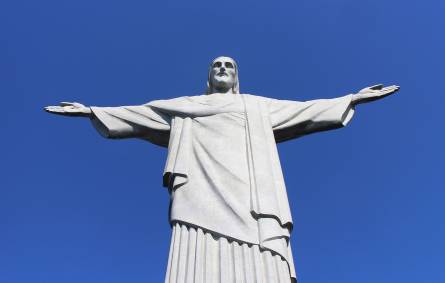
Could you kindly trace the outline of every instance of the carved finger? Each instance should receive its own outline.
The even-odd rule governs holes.
[[[78,112],[78,108],[71,106],[65,106],[64,109],[66,112],[70,112],[70,113],[74,112]]]
[[[398,86],[392,85],[394,86],[390,86],[382,89],[382,90],[387,91],[396,91],[400,88]]]
[[[397,92],[399,88],[395,87],[389,87],[382,89],[382,95],[386,95],[391,94]]]
[[[396,88],[398,87],[395,85],[391,85],[386,87],[383,89]]]
[[[75,103],[76,102],[60,102],[60,106],[73,106]]]
[[[57,114],[61,114],[65,113],[65,111],[57,110],[53,110],[55,109],[51,110],[46,110],[46,112],[51,113]]]
[[[64,112],[64,109],[62,107],[58,106],[49,106],[45,107],[45,110],[49,112]]]
[[[369,89],[374,90],[381,90],[383,88],[383,84],[376,84],[378,85],[374,85],[370,87],[369,88]]]

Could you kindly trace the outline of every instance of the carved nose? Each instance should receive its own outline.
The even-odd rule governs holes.
[[[225,72],[225,68],[223,67],[221,67],[220,70],[220,72]]]

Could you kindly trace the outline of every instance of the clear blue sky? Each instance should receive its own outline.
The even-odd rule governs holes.
[[[397,84],[403,87],[399,93],[382,101],[358,107],[355,118],[347,128],[313,135],[282,144],[279,148],[295,225],[292,241],[297,272],[301,283],[383,283],[390,282],[445,283],[445,217],[444,153],[445,5],[443,0],[407,1],[380,0],[199,1],[115,1],[13,0],[0,3],[0,90],[3,107],[1,112],[0,245],[0,282],[9,283],[87,283],[162,282],[166,266],[170,237],[167,215],[169,196],[160,183],[166,150],[139,140],[112,141],[101,138],[86,119],[54,116],[43,112],[42,107],[64,101],[78,101],[88,105],[107,106],[140,104],[155,99],[201,94],[205,88],[208,64],[217,55],[233,56],[239,63],[241,92],[282,99],[305,100],[341,96],[376,83]]]

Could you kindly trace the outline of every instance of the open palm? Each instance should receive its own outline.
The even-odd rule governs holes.
[[[384,88],[383,84],[379,84],[369,87],[367,87],[361,90],[356,94],[353,95],[353,103],[356,104],[369,102],[383,98],[396,92],[400,89],[400,87],[396,85],[392,85]]]
[[[59,106],[48,106],[44,108],[44,110],[50,113],[67,116],[79,116],[81,117],[90,116],[91,112],[91,109],[80,103],[74,102],[61,102]]]

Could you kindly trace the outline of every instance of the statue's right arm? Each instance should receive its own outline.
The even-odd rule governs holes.
[[[45,111],[55,114],[67,116],[89,117],[93,125],[100,134],[105,137],[114,139],[131,138],[140,138],[161,146],[168,146],[170,130],[171,117],[153,107],[148,104],[136,106],[102,107],[87,107],[79,103],[71,103],[65,102],[57,106],[51,106],[45,107]]]

